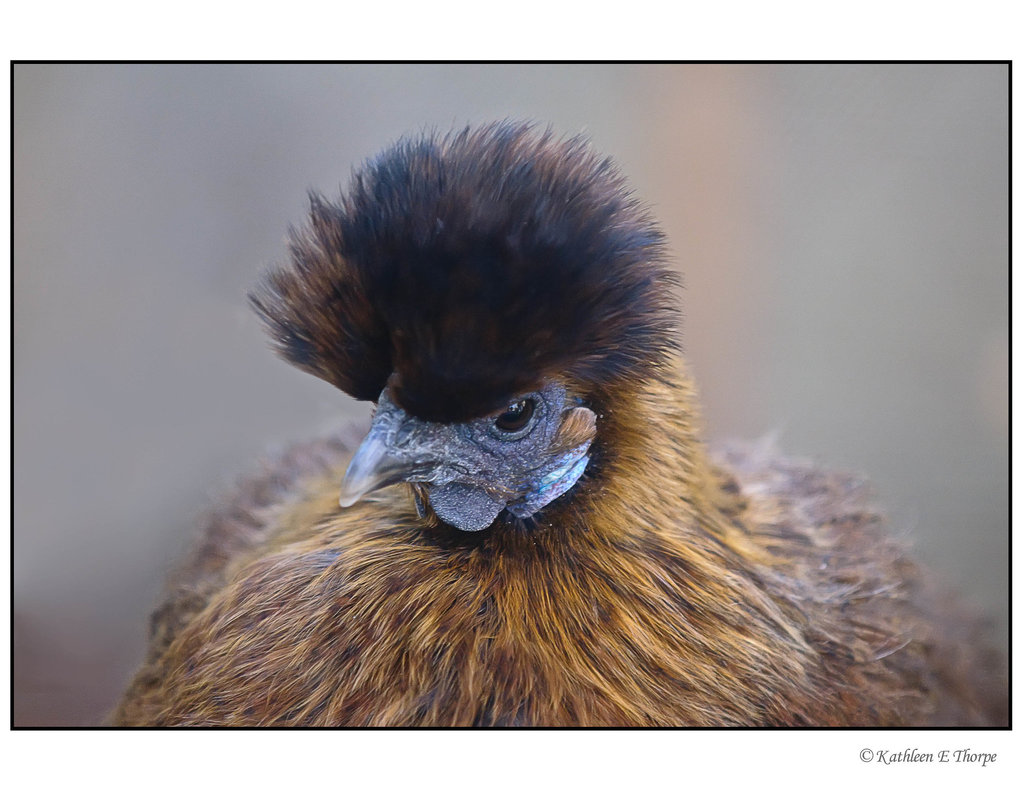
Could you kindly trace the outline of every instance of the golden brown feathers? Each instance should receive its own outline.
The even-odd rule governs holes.
[[[190,617],[176,618],[174,599],[162,616],[171,635],[151,658],[116,715],[119,723],[242,725],[970,725],[999,722],[998,677],[971,645],[945,647],[920,598],[923,593],[914,566],[884,534],[880,519],[851,481],[787,462],[731,455],[737,478],[710,468],[693,436],[683,380],[668,380],[636,394],[648,431],[634,433],[618,458],[604,491],[573,503],[565,520],[467,535],[440,524],[425,529],[407,492],[394,487],[343,513],[336,505],[337,479],[346,461],[336,447],[313,447],[292,461],[306,483],[289,503],[261,507],[250,496],[213,522],[222,535],[204,554],[231,559],[204,574],[191,570],[177,600]],[[197,613],[193,611],[191,591],[213,591]],[[693,462],[681,471],[673,462],[683,454]],[[995,691],[983,691],[986,672]]]
[[[287,359],[361,399],[376,399],[386,385],[401,407],[419,419],[451,424],[499,410],[542,382],[554,382],[566,405],[546,455],[583,450],[587,466],[572,488],[523,518],[502,510],[490,528],[472,533],[448,526],[430,509],[430,488],[422,478],[374,492],[347,509],[338,505],[339,484],[355,444],[333,439],[302,446],[241,488],[235,500],[212,517],[203,539],[154,617],[150,654],[113,717],[118,724],[430,726],[1004,725],[1006,687],[998,661],[974,635],[975,625],[933,594],[856,482],[778,457],[735,451],[714,459],[700,442],[698,411],[689,377],[673,353],[675,313],[659,233],[610,165],[582,145],[509,124],[403,142],[358,171],[352,191],[335,206],[314,198],[311,223],[294,237],[292,263],[272,275],[254,300]]]

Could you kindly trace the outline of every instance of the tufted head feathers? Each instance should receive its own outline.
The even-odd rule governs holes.
[[[392,398],[410,414],[431,421],[464,421],[504,407],[510,399],[555,376],[584,392],[597,392],[625,379],[648,377],[672,349],[675,315],[667,286],[673,279],[662,263],[662,236],[608,159],[598,158],[580,138],[561,140],[523,125],[505,123],[438,136],[402,140],[356,172],[349,192],[336,206],[313,194],[309,224],[291,235],[291,265],[271,273],[252,299],[285,358],[361,400],[375,400],[390,379]]]

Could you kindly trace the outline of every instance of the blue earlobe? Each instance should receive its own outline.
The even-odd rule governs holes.
[[[518,517],[528,517],[571,489],[581,477],[589,462],[590,457],[586,453],[589,448],[589,441],[559,457],[549,470],[541,477],[536,486],[522,498],[507,505],[507,509]]]

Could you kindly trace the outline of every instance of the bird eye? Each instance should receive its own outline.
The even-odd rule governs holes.
[[[508,433],[519,432],[528,425],[535,411],[535,401],[531,399],[523,399],[510,404],[504,412],[495,419],[494,424],[501,432]]]

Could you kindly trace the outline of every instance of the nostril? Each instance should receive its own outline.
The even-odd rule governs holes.
[[[417,427],[409,421],[399,426],[394,437],[394,444],[399,447],[403,446],[412,441],[416,435]]]

